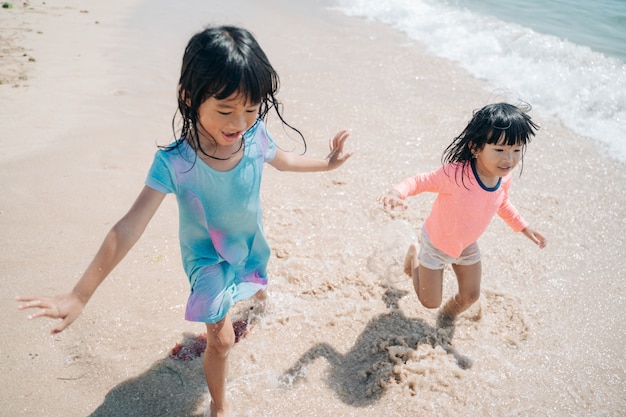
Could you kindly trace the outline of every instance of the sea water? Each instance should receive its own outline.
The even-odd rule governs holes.
[[[494,90],[502,89],[514,92],[544,117],[555,117],[571,130],[596,141],[610,156],[626,164],[626,0],[599,0],[586,2],[577,0],[527,0],[523,2],[509,0],[335,0],[335,7],[348,15],[361,17],[382,22],[391,26],[424,45],[435,55],[452,60],[477,78],[486,80]]]

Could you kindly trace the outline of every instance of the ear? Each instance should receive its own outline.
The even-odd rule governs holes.
[[[474,158],[480,151],[480,150],[472,141],[468,142],[468,147]]]

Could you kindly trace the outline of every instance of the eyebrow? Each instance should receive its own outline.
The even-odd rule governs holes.
[[[227,108],[231,109],[237,107],[233,100],[227,100],[229,101],[221,100],[216,104],[217,107],[222,108]],[[247,103],[243,105],[244,108],[255,107],[259,105],[261,103],[255,103],[249,104]]]
[[[517,147],[522,148],[524,144],[516,143],[512,145],[509,145],[505,143],[495,143],[497,144],[492,144],[492,146],[497,147],[509,147],[513,148]]]

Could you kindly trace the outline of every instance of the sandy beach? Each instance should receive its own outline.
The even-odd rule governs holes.
[[[207,24],[235,24],[252,31],[282,78],[280,94],[286,119],[306,136],[309,156],[326,156],[329,138],[343,127],[351,131],[348,147],[356,153],[340,170],[317,174],[281,173],[267,166],[262,190],[265,230],[272,250],[268,308],[262,313],[249,301],[234,307],[234,317],[250,321],[250,333],[232,349],[227,389],[233,416],[626,416],[626,314],[626,166],[605,155],[592,141],[572,133],[548,115],[530,113],[541,128],[525,157],[521,178],[516,172],[510,198],[526,219],[550,242],[542,251],[496,218],[479,242],[483,256],[482,299],[457,321],[451,347],[439,342],[435,311],[421,307],[402,268],[403,257],[430,210],[434,195],[412,197],[407,211],[390,214],[381,209],[375,198],[408,175],[437,168],[444,148],[465,125],[473,110],[488,103],[497,87],[471,77],[452,62],[428,54],[420,45],[384,25],[342,15],[323,1],[252,0],[167,2],[57,0],[13,3],[13,9],[0,9],[0,190],[1,361],[0,417],[204,416],[210,403],[200,357],[186,362],[169,358],[174,345],[188,344],[206,328],[183,320],[189,285],[180,263],[176,201],[169,195],[141,239],[99,289],[79,319],[65,331],[52,337],[50,319],[29,321],[13,299],[18,295],[56,294],[70,290],[95,253],[107,231],[126,212],[141,189],[157,145],[169,144],[180,60],[188,38]],[[302,151],[274,119],[268,126],[280,147]],[[444,298],[456,293],[456,280],[448,269],[444,285]]]

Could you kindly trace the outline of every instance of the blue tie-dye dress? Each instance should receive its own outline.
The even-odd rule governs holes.
[[[259,120],[244,136],[244,154],[240,162],[231,170],[223,172],[212,169],[199,159],[185,140],[174,149],[157,151],[146,181],[146,185],[162,193],[175,193],[179,209],[179,236],[183,266],[192,287],[184,317],[190,321],[215,323],[224,317],[234,302],[248,298],[267,285],[266,269],[270,250],[263,232],[260,199],[260,187],[264,163],[272,160],[276,152],[276,146],[269,135],[263,122]]]

